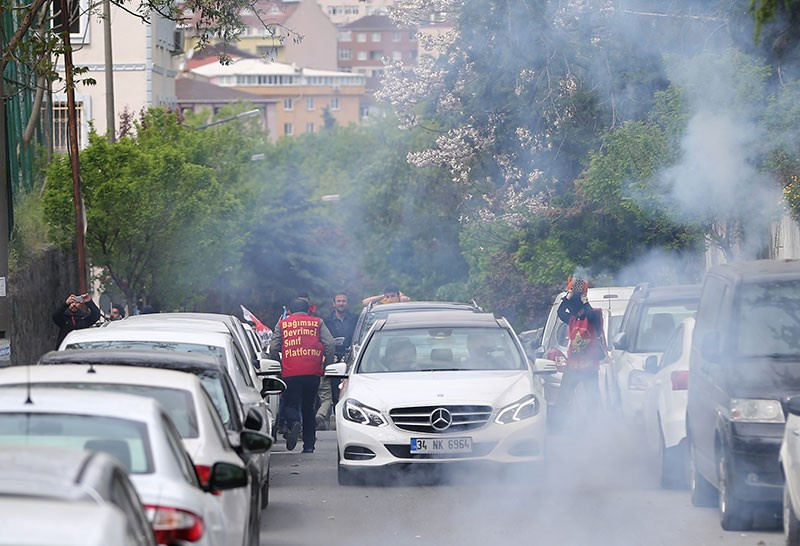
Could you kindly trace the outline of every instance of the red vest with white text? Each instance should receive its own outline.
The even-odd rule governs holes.
[[[295,313],[279,321],[282,338],[282,377],[288,377],[306,375],[323,375],[324,347],[320,339],[320,331],[322,319],[302,313]]]

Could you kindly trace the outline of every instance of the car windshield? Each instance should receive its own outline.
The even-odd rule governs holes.
[[[698,304],[697,300],[680,302],[664,302],[645,305],[641,311],[631,352],[663,352],[669,339],[678,324],[687,318],[694,316]]]
[[[65,388],[83,390],[101,391],[105,392],[110,391],[148,397],[157,400],[163,407],[175,425],[182,438],[197,438],[199,435],[197,419],[192,394],[186,390],[145,385],[134,385],[110,383],[37,383],[36,386],[51,388]],[[10,387],[19,387],[24,385],[18,384],[16,385],[3,385]]]
[[[737,353],[745,357],[770,356],[775,357],[800,357],[800,280],[791,280],[760,283],[743,284],[740,291],[738,306],[738,333],[736,337]]]
[[[74,349],[125,349],[166,350],[181,353],[197,353],[211,355],[223,359],[225,358],[224,349],[223,347],[200,344],[177,342],[161,341],[139,340],[96,340],[94,341],[86,341],[71,343],[65,347],[67,350]]]
[[[26,445],[62,447],[107,452],[119,459],[129,473],[137,474],[153,473],[152,453],[145,423],[126,419],[89,415],[50,413],[0,413],[0,445]]]
[[[511,336],[507,330],[499,328],[472,328],[468,327],[450,328],[425,328],[381,331],[375,332],[364,349],[359,364],[358,373],[374,373],[432,371],[493,370],[517,370],[525,368],[525,362]]]

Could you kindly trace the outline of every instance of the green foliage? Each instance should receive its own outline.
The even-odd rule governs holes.
[[[14,226],[11,236],[9,260],[9,272],[14,273],[23,269],[52,244],[49,240],[47,226],[44,220],[42,198],[38,192],[27,192],[17,196],[14,208]]]

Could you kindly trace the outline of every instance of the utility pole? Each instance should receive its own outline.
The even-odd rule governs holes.
[[[76,248],[78,264],[78,274],[79,290],[81,294],[88,293],[87,265],[85,252],[84,229],[84,216],[80,176],[75,95],[72,53],[70,39],[70,0],[60,0],[61,7],[62,37],[64,48],[64,54],[68,117],[67,121],[69,134],[68,145],[73,181],[73,192],[76,222]]]
[[[105,88],[106,110],[107,137],[110,143],[115,142],[115,124],[116,120],[114,100],[113,56],[112,51],[111,20],[111,10],[110,8],[111,0],[104,0],[103,5],[104,50],[105,76]]]
[[[8,157],[8,140],[4,83],[4,80],[0,72],[0,224],[0,341],[0,362],[0,366],[4,365],[10,360],[10,353],[5,354],[9,347],[11,320],[7,281],[8,275],[8,261],[10,237],[11,215],[10,191],[11,185]]]

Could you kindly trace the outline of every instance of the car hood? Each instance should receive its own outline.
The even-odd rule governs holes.
[[[513,371],[420,372],[357,374],[350,377],[344,398],[354,398],[377,409],[442,404],[475,404],[499,407],[515,401],[530,393],[538,394],[533,376],[529,371]]]

